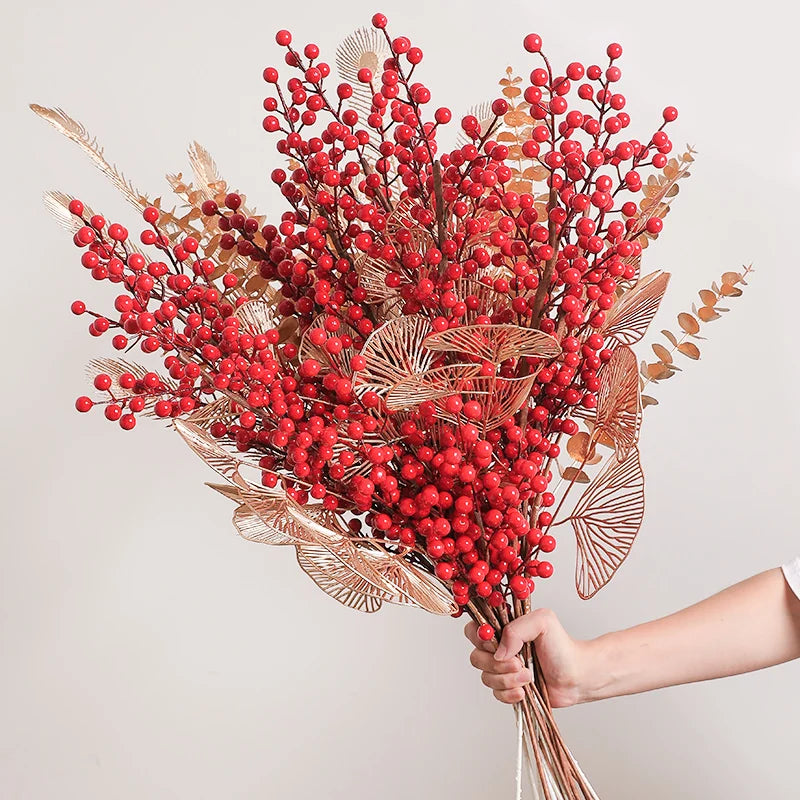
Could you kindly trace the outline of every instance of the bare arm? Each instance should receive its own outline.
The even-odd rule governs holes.
[[[516,656],[525,641],[533,641],[554,705],[562,706],[748,672],[800,658],[800,600],[786,582],[780,569],[773,569],[754,576],[677,613],[621,631],[606,634],[590,641],[578,641],[569,636],[553,613],[542,608],[508,624],[495,654],[491,645],[481,642],[472,626],[467,626],[467,635],[476,645],[470,661],[483,672],[483,680],[503,702],[518,702],[524,684],[532,678]]]
[[[773,569],[754,576],[696,604],[669,616],[625,630],[604,635],[590,643],[590,660],[594,677],[587,676],[586,701],[744,673],[775,665],[800,657],[800,601],[787,584],[780,569]]]

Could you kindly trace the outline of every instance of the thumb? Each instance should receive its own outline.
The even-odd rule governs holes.
[[[524,643],[533,641],[544,632],[547,616],[536,611],[513,620],[503,628],[501,640],[494,655],[496,660],[506,660],[518,654],[521,650]]]

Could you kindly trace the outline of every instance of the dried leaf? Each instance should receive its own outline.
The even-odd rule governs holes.
[[[648,395],[641,395],[641,399],[643,408],[652,405],[658,405],[658,400]]]

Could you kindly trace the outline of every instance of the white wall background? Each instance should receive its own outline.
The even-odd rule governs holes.
[[[3,348],[2,617],[0,795],[14,800],[340,798],[348,800],[511,797],[513,725],[510,711],[494,702],[469,665],[460,622],[393,608],[371,618],[343,609],[314,588],[285,550],[262,549],[234,537],[226,503],[201,485],[210,475],[177,438],[153,422],[128,435],[96,415],[77,417],[72,399],[83,392],[82,365],[99,347],[67,309],[74,298],[108,298],[107,288],[91,285],[68,238],[45,214],[38,197],[45,188],[63,188],[133,226],[135,218],[76,150],[27,110],[27,102],[63,106],[91,129],[139,186],[161,193],[164,172],[187,168],[183,150],[195,137],[214,153],[224,174],[270,213],[281,207],[267,175],[279,158],[261,128],[262,68],[279,59],[274,30],[288,26],[299,41],[317,41],[332,62],[335,44],[377,10],[361,2],[116,3],[7,3],[2,35],[3,242],[2,291]],[[797,368],[797,189],[800,176],[795,31],[782,2],[765,0],[740,12],[685,0],[669,4],[509,2],[385,0],[394,33],[410,35],[426,52],[423,74],[438,101],[458,111],[491,96],[507,64],[528,72],[521,36],[537,30],[555,63],[600,60],[609,41],[623,43],[623,84],[637,132],[648,134],[669,102],[681,109],[672,136],[700,150],[693,176],[683,187],[662,237],[647,253],[648,265],[675,273],[660,319],[666,321],[723,271],[752,260],[759,270],[731,315],[712,325],[702,361],[657,390],[662,406],[647,410],[643,449],[649,486],[647,520],[632,557],[612,585],[590,603],[579,602],[570,588],[574,549],[565,530],[555,561],[559,574],[536,598],[557,609],[571,632],[587,637],[669,612],[800,551],[795,490]],[[749,676],[601,703],[559,713],[559,722],[604,799],[796,798],[800,667],[796,664]]]

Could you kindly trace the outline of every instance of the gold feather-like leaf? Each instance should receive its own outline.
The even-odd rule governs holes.
[[[246,484],[239,471],[245,463],[222,448],[208,433],[198,426],[176,417],[173,421],[174,427],[191,449],[213,469],[229,481],[245,489]]]
[[[216,164],[213,158],[207,150],[195,141],[190,146],[188,152],[189,159],[198,189],[201,193],[204,200],[213,200],[216,194],[217,185],[222,181]]]
[[[302,570],[327,594],[349,608],[367,613],[374,613],[381,608],[383,600],[383,590],[377,588],[370,582],[356,573],[324,547],[305,545],[296,549],[297,561]]]
[[[63,135],[79,146],[95,165],[112,183],[130,203],[140,210],[150,204],[148,198],[136,189],[131,182],[113,165],[106,160],[103,149],[82,124],[68,115],[63,109],[43,107],[37,104],[31,104],[30,108],[40,117],[49,123]]]

